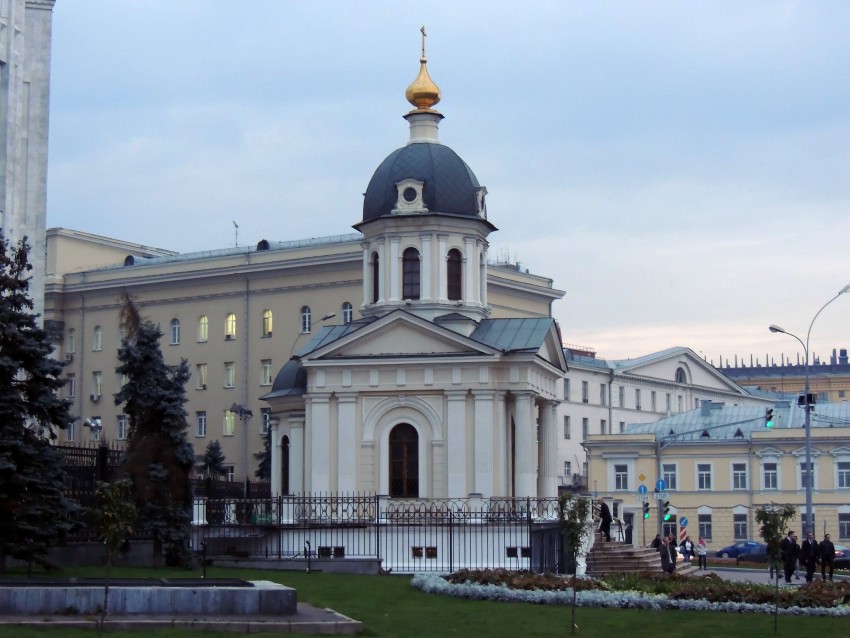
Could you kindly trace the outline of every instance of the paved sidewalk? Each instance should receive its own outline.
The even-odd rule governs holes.
[[[743,568],[725,567],[723,568],[710,568],[706,571],[691,571],[689,575],[698,577],[702,574],[713,573],[725,580],[740,582],[749,582],[761,584],[774,584],[776,580],[770,578],[768,567],[761,569],[751,569]],[[805,577],[801,576],[800,580],[792,579],[790,584],[784,583],[784,575],[779,578],[780,583],[780,587],[791,587],[806,584]],[[846,576],[835,575],[834,580],[849,580]],[[820,574],[818,571],[815,576],[815,580],[820,580]]]

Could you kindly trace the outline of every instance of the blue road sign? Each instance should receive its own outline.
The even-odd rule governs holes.
[[[656,483],[656,490],[660,492],[664,492],[666,489],[667,485],[665,480],[663,479],[659,479]]]
[[[642,495],[645,495],[647,492],[648,491],[646,486],[642,484],[638,487],[638,493]]]
[[[688,519],[683,516],[679,519],[679,523],[680,527],[687,527],[688,523]]]

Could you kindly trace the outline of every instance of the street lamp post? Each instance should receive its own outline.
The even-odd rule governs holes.
[[[850,291],[850,284],[844,287],[833,297],[822,306],[814,316],[809,326],[805,343],[796,335],[774,324],[768,327],[771,332],[785,334],[794,338],[800,343],[804,350],[805,361],[804,374],[804,387],[803,404],[805,412],[804,417],[806,464],[806,482],[805,486],[806,506],[806,524],[802,531],[804,535],[809,531],[814,532],[812,502],[813,470],[811,456],[811,412],[812,406],[810,402],[810,367],[809,348],[811,331],[814,323],[823,310],[840,296]]]

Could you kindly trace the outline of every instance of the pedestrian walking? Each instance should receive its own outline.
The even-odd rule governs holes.
[[[705,539],[700,535],[695,549],[698,560],[698,568],[702,570],[707,570],[707,545]]]
[[[599,503],[600,508],[599,513],[601,521],[600,529],[605,538],[606,542],[610,542],[611,540],[610,528],[613,518],[609,508],[606,502],[600,498]]]
[[[787,535],[780,543],[780,554],[784,569],[785,583],[789,584],[792,582],[791,578],[797,565],[799,552],[799,547],[796,542],[796,535],[794,531],[789,530]]]
[[[665,536],[661,541],[661,545],[659,551],[660,560],[662,569],[665,573],[670,574],[674,573],[675,569],[675,558],[673,558],[673,552],[676,550],[671,550],[671,544],[669,538]]]
[[[682,542],[680,546],[681,551],[685,562],[690,564],[692,556],[694,555],[694,546],[689,536],[686,536]]]
[[[806,538],[802,543],[800,547],[799,560],[800,565],[805,569],[805,578],[807,583],[811,583],[819,556],[819,548],[818,544],[814,539],[813,532],[808,532]]]
[[[833,576],[835,557],[835,550],[834,545],[830,539],[830,534],[826,533],[824,538],[818,546],[821,563],[821,568],[822,580],[827,580],[827,570],[828,568],[829,581],[833,581]]]

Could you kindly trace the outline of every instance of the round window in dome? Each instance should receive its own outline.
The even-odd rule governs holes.
[[[412,187],[408,187],[403,190],[402,197],[406,202],[411,203],[417,199],[418,194],[416,189]]]

